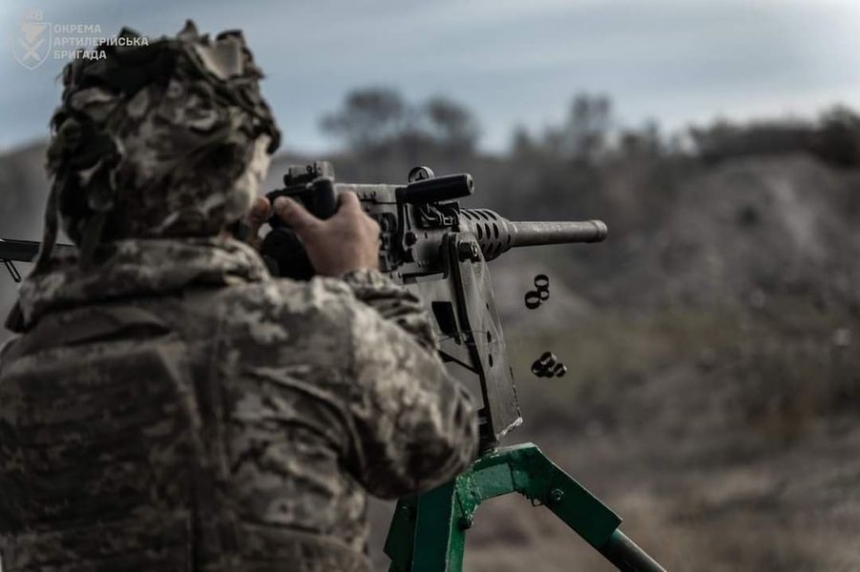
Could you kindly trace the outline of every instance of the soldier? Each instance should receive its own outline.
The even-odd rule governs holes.
[[[476,411],[467,393],[445,370],[436,353],[433,330],[419,300],[377,272],[378,226],[360,210],[355,194],[342,195],[337,215],[322,222],[291,201],[279,199],[273,208],[299,234],[320,277],[306,283],[271,278],[256,251],[224,232],[250,207],[280,136],[257,84],[262,76],[238,31],[201,37],[190,21],[176,38],[105,46],[106,59],[74,61],[65,68],[63,102],[54,115],[48,167],[53,179],[46,214],[44,247],[8,325],[21,334],[0,353],[0,552],[5,572],[95,570],[366,571],[367,493],[387,499],[417,493],[450,479],[472,462],[477,446]],[[59,224],[78,247],[76,254],[51,253]],[[265,200],[252,211],[255,230],[269,213]],[[125,29],[120,38],[139,37]]]

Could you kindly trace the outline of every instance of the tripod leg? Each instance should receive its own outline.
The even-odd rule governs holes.
[[[460,511],[456,495],[458,481],[455,480],[419,496],[412,567],[412,572],[461,572],[466,530],[460,524]]]
[[[609,541],[599,549],[600,553],[620,570],[632,572],[666,572],[664,568],[654,560],[622,532],[616,529]]]
[[[390,572],[461,572],[466,532],[479,505],[485,500],[515,492],[522,494],[535,504],[544,505],[569,527],[623,572],[666,572],[663,568],[619,530],[620,518],[574,479],[553,463],[532,443],[489,451],[455,480],[414,498],[401,501],[393,519],[384,551],[392,560]]]
[[[518,490],[526,496],[543,504],[598,551],[622,572],[667,572],[662,567],[622,532],[618,528],[622,520],[574,479],[551,461],[536,447],[520,449],[520,455],[514,458],[512,466],[526,470],[530,475]]]
[[[414,498],[399,501],[389,531],[384,550],[391,560],[389,572],[461,572],[462,563],[465,540],[465,528],[462,524],[461,513],[456,495],[458,481],[454,480]]]
[[[384,552],[391,561],[389,572],[410,572],[411,570],[414,546],[417,510],[417,498],[412,497],[399,500],[393,515],[384,546]]]

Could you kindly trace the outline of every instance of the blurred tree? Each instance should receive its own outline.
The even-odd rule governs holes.
[[[689,134],[696,152],[700,157],[706,160],[717,160],[721,158],[725,155],[725,149],[729,146],[729,142],[736,136],[737,130],[736,126],[721,118],[708,127],[691,126],[689,129]]]
[[[608,134],[612,126],[612,105],[610,99],[604,95],[594,95],[583,93],[575,96],[572,100],[566,124],[563,129],[561,144],[566,155],[590,162],[598,158],[606,149]]]
[[[525,126],[521,125],[517,125],[512,132],[510,147],[511,153],[515,156],[522,156],[534,152],[536,145],[533,138]]]
[[[435,96],[420,105],[408,104],[397,90],[383,87],[368,87],[355,90],[348,94],[341,109],[324,117],[319,124],[323,131],[344,141],[348,150],[367,159],[389,162],[393,165],[412,165],[422,162],[445,162],[449,168],[463,158],[474,155],[480,132],[478,122],[470,110],[458,102],[443,96]]]
[[[629,157],[656,157],[662,155],[666,149],[666,145],[663,140],[658,123],[654,120],[648,120],[641,129],[627,129],[622,131],[618,143],[618,149],[622,155]]]
[[[348,94],[341,110],[323,117],[320,124],[323,131],[337,137],[343,138],[352,151],[364,152],[376,149],[388,142],[401,136],[411,128],[411,118],[408,112],[408,107],[400,93],[393,89],[385,87],[369,87],[354,90]]]
[[[744,123],[731,123],[725,120],[720,120],[708,127],[692,127],[689,132],[698,156],[707,161],[719,161],[737,157],[767,155],[776,155],[800,152],[815,152],[822,157],[824,153],[816,149],[815,141],[822,139],[818,136],[819,128],[811,122],[788,117],[783,119],[761,120]]]
[[[564,156],[568,153],[565,144],[565,134],[562,128],[551,126],[547,126],[544,130],[542,138],[542,150],[550,157],[556,158]]]
[[[650,119],[646,121],[642,131],[644,139],[646,151],[653,155],[661,155],[665,149],[665,145],[663,140],[663,136],[657,121],[653,119]]]
[[[860,162],[860,117],[850,109],[844,106],[836,106],[821,115],[815,146],[816,153],[824,159],[841,166],[857,166]]]
[[[454,153],[473,153],[479,137],[480,131],[477,121],[470,110],[458,103],[443,96],[435,96],[427,101],[424,108],[431,136],[436,140],[441,147]]]

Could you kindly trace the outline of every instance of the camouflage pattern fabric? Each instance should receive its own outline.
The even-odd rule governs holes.
[[[367,572],[367,493],[389,499],[425,490],[452,478],[473,460],[477,446],[477,419],[473,402],[459,383],[448,376],[436,352],[428,316],[417,298],[373,270],[351,273],[339,279],[317,278],[308,283],[270,278],[255,251],[229,238],[123,240],[97,252],[95,268],[84,272],[73,257],[52,260],[50,272],[29,277],[20,292],[24,331],[3,353],[0,363],[0,544],[4,571],[187,570]]]
[[[101,45],[105,59],[76,59],[66,66],[63,74],[64,96],[51,121],[54,133],[49,147],[47,167],[53,181],[46,217],[46,258],[56,235],[57,209],[65,233],[82,248],[84,264],[99,242],[135,237],[211,236],[245,214],[267,171],[269,155],[279,146],[280,134],[258,87],[262,76],[239,31],[224,32],[211,41],[208,35],[200,35],[190,20],[176,38],[164,38],[141,45]],[[119,38],[141,38],[134,31],[122,29]]]

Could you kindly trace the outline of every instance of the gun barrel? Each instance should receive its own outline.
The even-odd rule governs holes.
[[[0,238],[0,261],[7,260],[17,262],[33,262],[36,258],[41,247],[41,243],[36,241],[6,239]],[[55,244],[52,252],[62,252],[75,247],[65,244]]]
[[[486,260],[491,260],[514,247],[587,242],[585,243],[599,242],[605,239],[608,234],[608,227],[604,222],[597,220],[586,221],[530,222],[511,222],[494,211],[487,209],[463,209],[461,213],[460,229],[473,233],[477,238]]]
[[[608,227],[604,222],[597,220],[578,222],[509,222],[512,228],[510,246],[515,247],[554,244],[577,243],[581,242],[590,243],[603,241],[608,233]]]
[[[34,260],[38,253],[40,246],[39,242],[19,240],[0,239],[0,260],[6,260],[24,262],[30,262]]]

